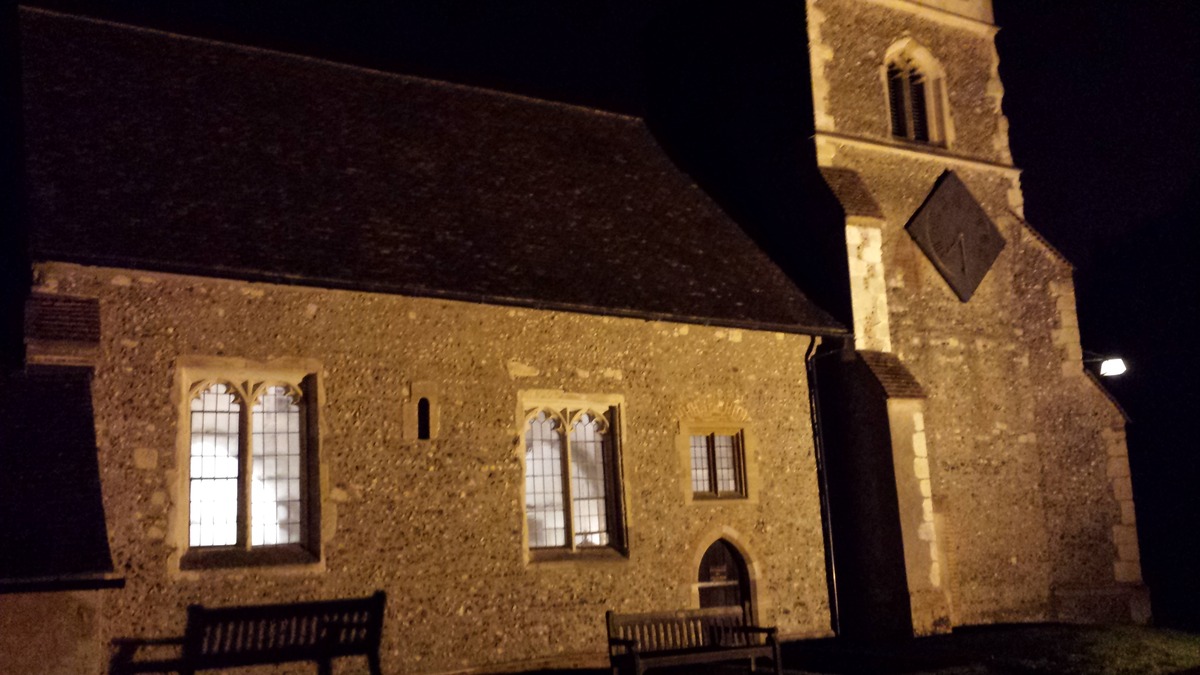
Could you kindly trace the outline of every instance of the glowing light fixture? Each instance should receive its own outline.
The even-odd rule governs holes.
[[[1106,358],[1101,361],[1100,368],[1100,376],[1107,377],[1118,376],[1126,372],[1127,368],[1125,362],[1120,358]]]
[[[1128,368],[1126,363],[1122,358],[1111,355],[1104,355],[1085,349],[1083,362],[1086,368],[1095,368],[1095,364],[1099,364],[1098,373],[1101,377],[1112,377],[1119,376],[1127,372]]]

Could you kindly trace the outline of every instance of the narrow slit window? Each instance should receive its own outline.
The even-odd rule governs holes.
[[[919,73],[915,72],[911,75],[909,83],[911,102],[913,139],[922,142],[929,142],[928,116],[927,112],[924,76]]]
[[[417,414],[418,440],[429,440],[431,437],[430,414],[430,402],[428,398],[420,398],[417,405]]]
[[[907,109],[905,94],[905,85],[906,73],[895,65],[888,65],[888,87],[892,134],[899,137],[906,137],[908,132]]]

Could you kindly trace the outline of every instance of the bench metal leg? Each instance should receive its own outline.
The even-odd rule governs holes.
[[[375,652],[368,654],[369,667],[371,675],[382,675],[379,653]]]
[[[319,675],[332,675],[332,662],[330,658],[326,658],[318,661],[318,671]]]

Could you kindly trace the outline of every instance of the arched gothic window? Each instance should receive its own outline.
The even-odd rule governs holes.
[[[302,386],[259,381],[235,382],[227,380],[194,383],[189,406],[188,523],[188,552],[222,565],[221,553],[274,550],[277,558],[279,546],[290,545],[309,552],[315,542],[310,519],[311,498],[316,478],[313,471],[307,402]],[[231,564],[247,561],[244,557],[227,561]]]
[[[943,80],[940,68],[927,50],[907,40],[894,46],[886,62],[886,87],[892,137],[919,143],[945,145],[948,137],[948,124],[945,114]]]
[[[585,548],[620,547],[622,540],[619,512],[619,491],[617,487],[617,464],[613,430],[610,420],[614,414],[610,408],[607,414],[588,410],[562,410],[542,409],[528,417],[525,428],[525,446],[526,514],[530,549],[560,548],[572,551]]]

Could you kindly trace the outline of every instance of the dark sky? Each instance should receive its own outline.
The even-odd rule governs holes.
[[[1200,244],[1200,3],[1191,0],[996,0],[999,46],[1014,160],[1022,168],[1028,220],[1075,264],[1084,349],[1122,354],[1131,361],[1131,373],[1110,385],[1130,416],[1131,450],[1146,575],[1155,590],[1156,613],[1173,621],[1200,626],[1200,525],[1181,530],[1180,523],[1200,521],[1200,446],[1187,420],[1197,414],[1197,358],[1190,332],[1200,306],[1195,265]],[[641,27],[654,24],[654,17],[687,4],[682,0],[496,0],[311,4],[276,0],[149,3],[142,0],[41,0],[34,4],[178,31],[638,114],[655,86],[643,64],[655,51]],[[746,0],[736,7],[779,12],[784,3]]]

